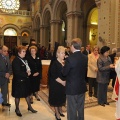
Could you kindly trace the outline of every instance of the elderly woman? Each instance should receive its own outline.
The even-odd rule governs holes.
[[[19,106],[20,98],[25,98],[28,106],[28,111],[32,111],[30,112],[34,113],[38,112],[32,108],[30,101],[30,96],[29,98],[30,92],[30,83],[29,76],[31,75],[31,71],[29,66],[28,65],[27,61],[25,60],[26,48],[25,46],[19,46],[18,49],[18,56],[16,56],[12,63],[13,76],[12,87],[12,96],[15,97],[15,103],[16,107],[15,111],[17,116],[22,117],[22,115],[19,109]]]
[[[37,51],[37,47],[35,46],[31,46],[29,49],[30,52],[30,56],[27,57],[28,64],[31,70],[30,80],[31,84],[31,88],[29,89],[31,89],[31,93],[34,94],[37,100],[40,101],[40,99],[38,95],[38,91],[40,90],[40,82],[42,75],[42,66],[40,57],[36,55]],[[33,99],[31,96],[31,103],[33,103]]]
[[[114,68],[114,66],[111,61],[110,57],[109,56],[108,57],[110,48],[107,46],[103,46],[100,51],[100,53],[101,53],[99,58],[98,59],[97,63],[98,69],[97,75],[98,89],[98,104],[100,104],[102,106],[109,105],[109,103],[107,101],[107,90],[109,81],[110,73],[111,68]]]
[[[98,51],[99,53],[99,48],[96,46],[93,47],[93,52],[92,53],[88,55],[88,69],[87,74],[89,86],[89,94],[90,100],[92,100],[92,96],[95,96],[93,97],[97,98],[97,81],[96,80],[98,68],[97,67],[97,59],[99,58],[99,54]],[[92,88],[93,86],[94,88],[94,93],[93,95]]]
[[[62,112],[62,106],[65,105],[66,98],[65,91],[65,78],[63,77],[61,72],[64,65],[63,61],[65,56],[65,48],[63,46],[59,46],[57,50],[57,59],[53,61],[49,69],[49,76],[50,74],[49,79],[49,104],[54,107],[55,111],[55,116],[57,120],[61,120],[60,117],[60,116],[64,117],[64,114]]]

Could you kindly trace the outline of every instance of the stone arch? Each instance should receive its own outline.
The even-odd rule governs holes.
[[[80,21],[80,25],[81,29],[80,27],[81,31],[80,30],[78,31],[80,34],[81,39],[85,41],[83,41],[83,46],[87,46],[85,45],[89,44],[89,38],[88,40],[89,36],[87,26],[87,22],[90,10],[91,11],[95,6],[96,8],[95,0],[88,0],[90,1],[86,0],[81,0],[80,5],[79,3],[80,10],[81,8],[82,13]]]
[[[15,29],[19,37],[20,33],[19,31],[21,30],[18,28],[19,27],[13,24],[7,24],[5,25],[1,28],[1,35],[3,35],[5,30],[8,28],[12,28]]]
[[[42,41],[42,45],[43,45],[48,48],[50,48],[50,44],[51,38],[50,39],[51,35],[50,36],[51,32],[51,25],[50,25],[52,14],[52,10],[50,5],[48,4],[44,7],[42,15],[42,27],[44,31],[44,36]]]
[[[57,20],[56,21],[58,25],[57,31],[58,33],[58,39],[57,40],[60,44],[65,45],[67,44],[65,42],[67,38],[67,19],[66,14],[68,10],[68,8],[69,4],[68,6],[69,2],[66,0],[56,0],[54,5],[53,8],[53,13],[54,17],[53,20]],[[64,31],[62,31],[63,23],[65,23],[64,26],[65,24]]]
[[[61,20],[61,16],[64,11],[67,10],[68,10],[68,5],[66,1],[67,0],[56,0],[53,8],[53,13],[54,19],[59,20]]]
[[[40,31],[41,21],[42,21],[40,13],[38,13],[35,15],[34,24],[33,22],[34,30],[34,38],[38,44],[39,42],[40,44]]]

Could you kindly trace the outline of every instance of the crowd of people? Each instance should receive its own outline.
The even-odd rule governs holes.
[[[98,104],[104,107],[109,104],[107,100],[107,94],[108,86],[110,82],[110,79],[112,79],[112,87],[114,87],[114,91],[117,95],[117,99],[116,120],[120,120],[120,107],[118,107],[120,103],[120,95],[118,93],[120,84],[119,71],[119,67],[120,59],[115,63],[114,59],[117,55],[117,49],[112,49],[112,54],[109,55],[110,49],[108,46],[103,46],[100,50],[98,46],[94,46],[91,51],[90,45],[87,45],[86,48],[82,47],[82,42],[80,38],[76,38],[71,41],[70,47],[65,48],[64,46],[60,46],[59,43],[55,44],[54,52],[50,53],[49,52],[51,61],[48,72],[48,80],[49,94],[48,101],[50,106],[54,107],[55,111],[55,117],[57,120],[61,120],[61,117],[65,116],[62,111],[62,106],[65,106],[67,103],[67,120],[84,120],[84,110],[85,94],[87,90],[87,83],[88,87],[89,101],[96,97]],[[35,40],[31,40],[31,41],[28,47],[20,45],[14,50],[15,56],[11,64],[9,59],[8,52],[8,47],[4,46],[1,46],[0,51],[0,86],[4,101],[2,103],[3,106],[10,106],[11,104],[7,101],[8,87],[9,79],[10,75],[13,75],[12,86],[12,95],[15,99],[15,112],[17,116],[22,117],[22,114],[19,107],[20,102],[20,98],[25,98],[28,106],[28,111],[31,111],[33,113],[37,113],[37,110],[34,110],[31,104],[35,103],[33,102],[33,96],[35,96],[36,100],[40,101],[38,93],[40,89],[40,81],[42,78],[42,66],[41,59],[49,59],[44,56],[45,49],[43,45],[40,50],[35,41]],[[94,92],[92,91],[94,86]]]

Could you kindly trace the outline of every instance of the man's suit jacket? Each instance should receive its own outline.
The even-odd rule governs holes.
[[[87,49],[86,51],[85,49],[82,53],[85,55],[88,55]],[[91,51],[89,51],[89,54],[91,54]]]
[[[66,94],[69,95],[77,95],[85,93],[87,91],[85,79],[86,72],[88,59],[87,56],[86,56],[79,51],[77,51],[75,52],[68,57],[65,62],[65,66],[63,68],[63,75],[66,76]]]
[[[8,73],[12,72],[11,71],[11,67],[8,55],[6,58],[5,56],[8,66],[7,64],[7,68],[6,65],[5,60],[3,58],[1,54],[0,55],[0,86],[4,84],[6,82],[8,82],[8,79],[5,78],[5,74]]]

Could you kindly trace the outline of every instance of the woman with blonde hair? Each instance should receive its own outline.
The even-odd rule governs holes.
[[[61,72],[64,65],[65,49],[63,46],[59,46],[57,50],[56,57],[57,55],[57,59],[53,61],[49,69],[49,100],[48,100],[50,105],[54,107],[55,111],[55,116],[57,120],[61,120],[60,117],[60,116],[64,117],[64,114],[62,112],[62,106],[65,105],[66,98],[65,91],[65,78],[63,77]]]
[[[97,81],[96,80],[98,68],[97,65],[97,60],[99,57],[99,50],[98,46],[94,46],[93,48],[93,52],[92,53],[88,55],[88,69],[87,73],[89,88],[89,94],[90,100],[92,100],[92,96],[95,96],[93,97],[97,98]],[[94,87],[94,93],[93,95],[92,87]]]

